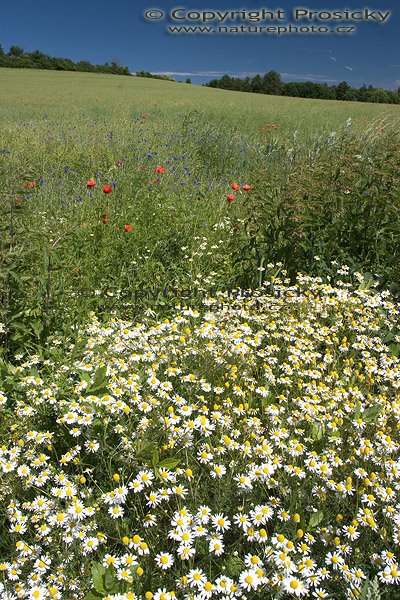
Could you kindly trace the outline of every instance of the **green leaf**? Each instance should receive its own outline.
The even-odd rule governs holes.
[[[83,370],[78,370],[78,373],[81,379],[89,384],[91,383],[91,379],[89,373]]]
[[[107,568],[106,570],[103,578],[104,582],[104,586],[107,591],[108,592],[112,592],[111,591],[115,585],[116,581],[113,573],[111,569]]]
[[[103,595],[105,594],[99,593],[98,593],[94,590],[92,590],[88,592],[88,593],[84,598],[84,600],[98,600],[99,598],[103,598]]]
[[[261,403],[263,408],[265,409],[266,408],[273,405],[276,401],[276,400],[273,395],[269,395],[265,397],[262,397]]]
[[[318,441],[322,439],[324,435],[325,431],[325,426],[319,423],[314,423],[311,430],[311,436],[313,439]]]
[[[322,521],[324,516],[324,514],[322,510],[318,510],[317,512],[312,514],[310,518],[309,525],[310,528],[314,528],[318,526]]]
[[[14,271],[8,271],[8,274],[19,283],[23,285],[24,284],[24,280]]]
[[[166,469],[171,470],[175,468],[180,462],[180,459],[167,458],[159,462],[158,467],[160,469]]]
[[[376,405],[366,410],[365,411],[363,415],[363,420],[367,422],[373,421],[381,412],[382,411],[382,407],[380,405]]]
[[[355,418],[355,419],[359,419],[361,415],[361,405],[359,401],[357,399],[356,403]]]
[[[15,374],[17,371],[17,367],[9,363],[3,363],[2,367],[9,373],[11,374]]]
[[[71,358],[73,358],[80,355],[84,349],[86,345],[86,340],[78,340],[74,346],[71,352]]]
[[[136,459],[140,462],[151,463],[156,445],[154,442],[139,442],[136,447],[137,449]]]
[[[383,340],[385,343],[394,341],[395,339],[395,334],[391,332],[388,332],[384,338],[384,340]]]
[[[333,181],[334,181],[338,179],[339,179],[340,175],[340,166],[337,166],[337,167],[333,176]]]
[[[238,578],[240,574],[243,569],[244,564],[242,560],[240,558],[233,555],[230,555],[227,560],[226,569],[227,574],[231,577],[233,577]]]
[[[104,366],[97,369],[94,375],[93,383],[86,388],[86,393],[91,394],[102,395],[109,393],[107,386],[107,381],[106,376],[107,366]]]
[[[43,331],[43,324],[38,321],[33,321],[31,324],[32,329],[37,338],[40,338],[41,334]]]
[[[93,382],[92,387],[92,389],[98,388],[103,386],[106,382],[106,378],[107,366],[105,365],[103,366],[98,368],[95,373]]]
[[[153,453],[152,460],[152,464],[155,468],[158,465],[159,461],[159,454],[158,449],[159,448],[155,447]]]
[[[106,595],[107,592],[104,586],[104,577],[106,570],[101,563],[94,562],[92,565],[92,576],[93,584],[95,588],[96,592],[102,595]]]

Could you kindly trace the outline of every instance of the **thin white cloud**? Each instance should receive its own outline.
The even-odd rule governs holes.
[[[252,77],[258,74],[263,74],[262,70],[258,72],[240,71],[233,72],[225,70],[226,71],[154,71],[153,74],[158,75],[164,75],[174,77],[203,77],[207,78],[214,77],[221,77],[226,74],[232,77]],[[303,80],[320,81],[330,83],[335,83],[339,80],[330,78],[324,75],[316,74],[288,73],[281,73],[281,77],[291,79],[295,78]]]
[[[289,73],[281,73],[282,78],[289,78],[291,79],[295,78],[298,80],[302,80],[322,82],[331,83],[336,83],[340,80],[330,78],[324,75],[314,74],[303,74],[295,73],[297,74]]]
[[[168,71],[152,71],[152,73],[156,75],[177,76],[187,76],[210,77],[217,77],[221,76],[225,74],[231,74],[226,71],[192,71],[188,72]],[[246,76],[248,74],[246,73],[242,75],[242,76]],[[234,76],[241,76],[238,74]]]

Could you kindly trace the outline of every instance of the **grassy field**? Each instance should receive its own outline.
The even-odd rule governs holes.
[[[87,120],[94,119],[106,120],[110,125],[145,114],[154,117],[167,129],[176,127],[184,116],[195,111],[200,125],[227,126],[248,135],[257,135],[262,127],[268,124],[280,124],[283,138],[288,140],[296,130],[302,140],[306,140],[341,127],[348,118],[352,118],[356,129],[363,132],[376,121],[399,119],[399,107],[395,105],[368,104],[351,102],[325,101],[275,97],[254,94],[234,93],[199,86],[132,77],[112,76],[78,73],[0,69],[0,116],[1,122],[7,124],[56,119],[59,126],[63,124],[78,125]]]
[[[42,342],[63,323],[68,331],[72,323],[91,308],[110,310],[103,292],[95,297],[85,290],[124,290],[140,296],[138,289],[171,286],[188,289],[200,281],[207,287],[255,286],[260,280],[258,269],[262,261],[283,261],[291,274],[339,259],[364,272],[377,273],[386,284],[396,287],[399,275],[398,264],[398,107],[340,102],[311,101],[226,92],[191,85],[122,77],[2,69],[1,74],[0,148],[4,319],[9,323],[7,347]],[[240,188],[233,202],[227,202],[232,183],[251,185],[251,192]],[[113,185],[111,194],[103,194],[103,185]],[[89,190],[86,182],[92,178],[98,184]],[[162,174],[154,172],[157,165],[165,168]],[[148,304],[158,305],[153,296]],[[313,256],[322,256],[317,265]]]
[[[238,93],[154,80],[102,75],[0,69],[0,473],[0,598],[156,600],[331,598],[338,600],[395,600],[400,579],[399,305],[400,257],[400,111],[399,106],[282,98]]]

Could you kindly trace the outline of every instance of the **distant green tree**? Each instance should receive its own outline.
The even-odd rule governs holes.
[[[388,93],[384,90],[382,89],[376,88],[371,92],[369,94],[369,102],[378,103],[389,103],[389,97]]]
[[[350,88],[345,94],[343,98],[343,100],[350,101],[357,101],[359,96],[358,97],[358,92],[356,89],[352,88]]]
[[[263,85],[263,81],[260,75],[257,75],[253,77],[251,81],[252,92],[255,93],[262,93]]]
[[[75,71],[76,69],[76,65],[71,59],[63,58],[56,58],[55,61],[54,67],[56,70]]]
[[[204,84],[206,88],[207,87],[217,88],[221,87],[220,84],[220,80],[214,79],[212,81],[211,79],[208,83]]]
[[[34,51],[25,55],[25,56],[29,58],[38,68],[43,69],[50,69],[55,68],[54,63],[54,59],[47,56],[39,50]]]
[[[262,93],[270,95],[282,95],[283,89],[283,83],[280,74],[275,71],[270,71],[264,74],[262,81]]]
[[[227,76],[226,74],[222,76],[220,80],[220,87],[223,89],[229,90],[234,89],[233,86],[233,82],[232,78],[228,75]]]
[[[300,97],[301,95],[301,87],[300,89],[301,84],[298,82],[289,82],[284,84],[283,91],[283,95],[287,96],[296,97]]]
[[[24,52],[23,48],[17,45],[12,45],[9,50],[8,54],[9,56],[18,57],[22,56],[24,53]]]
[[[400,98],[398,92],[394,91],[386,91],[386,92],[388,96],[388,103],[392,104],[396,104],[400,102]]]
[[[335,99],[335,92],[332,86],[327,85],[329,84],[324,83],[323,84],[319,84],[320,88],[320,94],[319,98],[326,99]]]
[[[190,78],[187,78],[185,83],[189,84],[193,83],[192,82]]]
[[[251,78],[247,76],[247,77],[242,80],[242,91],[249,92],[251,92]]]
[[[147,71],[137,71],[136,74],[137,77],[151,78],[156,79],[162,80],[171,81],[175,82],[176,80],[171,77],[167,75],[161,75],[153,74]],[[121,74],[125,74],[129,75],[130,74],[127,67],[118,67],[121,71],[122,69]]]
[[[349,92],[351,88],[350,88],[349,84],[345,81],[342,81],[336,88],[336,93],[335,91],[336,99],[341,100],[343,100],[347,92]]]
[[[358,97],[358,100],[362,102],[367,102],[368,100],[368,90],[365,84],[364,85],[360,87],[357,93]]]
[[[86,61],[80,61],[76,63],[76,67],[77,71],[86,72],[90,72],[94,71],[94,67],[90,62]]]

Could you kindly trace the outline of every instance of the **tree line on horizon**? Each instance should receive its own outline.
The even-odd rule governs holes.
[[[38,50],[31,52],[27,52],[21,47],[17,45],[11,46],[7,54],[0,44],[0,67],[16,68],[39,69],[65,71],[87,72],[126,75],[131,75],[128,67],[120,65],[116,59],[104,64],[93,64],[86,60],[75,62],[68,58],[52,57],[45,54]]]
[[[183,81],[177,80],[171,76],[168,75],[154,74],[150,72],[142,70],[143,71],[137,71],[135,74],[136,77],[140,77],[147,78],[163,80],[178,83],[183,83]],[[192,83],[191,78],[187,78],[185,81],[186,84],[190,84]]]
[[[170,76],[167,75],[153,74],[150,72],[142,70],[143,71],[137,71],[135,74],[136,77],[140,77],[147,78],[163,80],[176,82],[176,80]]]
[[[365,102],[400,104],[400,87],[395,91],[363,85],[359,89],[350,86],[346,81],[331,86],[326,83],[320,83],[308,81],[304,82],[290,82],[286,83],[282,81],[280,74],[275,71],[270,71],[262,75],[256,75],[253,77],[237,78],[224,75],[219,79],[214,79],[205,84],[206,87],[271,95],[276,95],[307,98],[322,99],[343,100]]]

